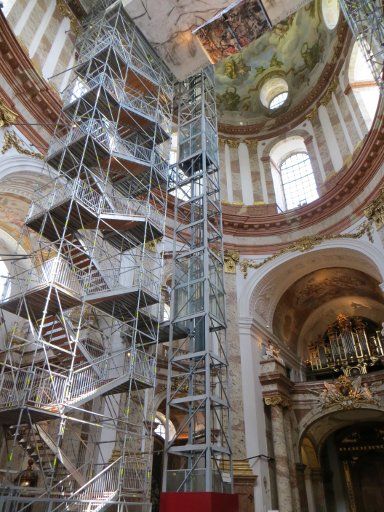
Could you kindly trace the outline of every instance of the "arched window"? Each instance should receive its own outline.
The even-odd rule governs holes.
[[[311,202],[318,198],[318,193],[312,167],[309,156],[306,152],[296,152],[283,160],[280,165],[280,172],[287,210],[302,206]]]
[[[358,42],[356,42],[352,51],[350,60],[348,73],[350,86],[357,101],[358,105],[367,127],[369,129],[371,128],[378,104],[380,95],[379,89],[375,81],[372,73]]]
[[[277,142],[270,150],[270,163],[275,195],[275,200],[279,210],[284,211],[302,206],[318,198],[317,185],[311,162],[304,137],[300,135],[291,135]]]

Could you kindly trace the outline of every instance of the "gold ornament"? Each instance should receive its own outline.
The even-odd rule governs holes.
[[[5,154],[7,151],[13,147],[18,153],[35,158],[42,160],[45,157],[41,153],[37,152],[31,151],[25,148],[23,141],[17,137],[16,133],[12,131],[6,131],[4,135],[4,142],[0,152],[1,154]]]
[[[245,278],[247,277],[249,268],[257,269],[271,261],[286,253],[299,251],[301,252],[305,252],[312,249],[324,241],[342,239],[358,239],[367,234],[370,240],[372,241],[371,236],[371,226],[374,221],[368,220],[362,224],[361,228],[355,233],[328,235],[323,235],[305,236],[293,243],[265,259],[260,262],[257,262],[247,259],[240,261],[240,268]]]
[[[280,395],[271,395],[273,396],[268,396],[264,397],[264,401],[267,406],[269,406],[273,407],[281,405],[282,407],[286,407],[290,406],[288,400]]]
[[[81,25],[79,21],[65,0],[57,0],[57,6],[61,15],[64,17],[66,17],[70,20],[70,24],[72,32],[76,35],[78,35],[79,34],[81,29]]]
[[[224,253],[224,272],[227,273],[235,274],[236,272],[236,266],[239,262],[240,257],[238,251],[227,251],[227,249]]]
[[[377,229],[381,228],[384,224],[384,188],[382,188],[380,192],[378,197],[363,211],[368,220],[375,224]]]
[[[0,97],[0,128],[2,128],[10,126],[14,124],[18,116],[18,114],[13,111],[9,108],[7,106],[4,101]]]
[[[338,406],[338,408],[345,410],[349,410],[357,408],[364,404],[380,405],[378,400],[374,398],[370,389],[369,388],[367,383],[363,384],[361,376],[355,379],[345,375],[341,375],[334,383],[324,382],[324,386],[323,390],[319,395],[319,401],[322,408],[325,408],[333,406]]]

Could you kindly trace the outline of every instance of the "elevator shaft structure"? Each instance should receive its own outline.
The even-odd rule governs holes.
[[[218,140],[213,67],[209,67],[179,84],[175,90],[176,107],[178,115],[178,161],[170,170],[169,192],[174,198],[174,236],[170,342],[168,368],[167,403],[167,422],[163,484],[163,492],[231,492],[232,481],[231,473],[230,412],[228,389],[228,366],[226,336],[226,323],[223,272],[223,242],[218,159]],[[175,416],[179,419],[174,436],[170,437],[170,420]],[[188,331],[188,336],[182,341],[175,339],[175,333],[182,329]]]
[[[384,94],[384,79],[383,75],[384,67],[384,9],[382,0],[340,0],[341,8],[354,36],[361,46],[363,53],[369,65],[374,78],[380,90],[381,94]]]
[[[3,311],[6,341],[1,354],[0,391],[0,422],[5,434],[1,454],[0,509],[4,511],[97,512],[107,511],[150,512],[153,410],[157,347],[160,334],[166,340],[168,327],[161,319],[162,252],[155,247],[164,235],[167,200],[168,159],[172,121],[173,78],[126,13],[121,2],[98,1],[84,23],[83,30],[76,43],[78,62],[72,72],[71,82],[63,95],[63,106],[47,156],[42,179],[46,184],[36,193],[20,238],[19,252],[26,256],[13,263],[0,306]]]

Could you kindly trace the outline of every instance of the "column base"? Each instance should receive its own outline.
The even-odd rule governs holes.
[[[239,512],[238,501],[238,494],[228,494],[209,492],[185,492],[181,493],[171,492],[166,492],[160,494],[160,512]]]

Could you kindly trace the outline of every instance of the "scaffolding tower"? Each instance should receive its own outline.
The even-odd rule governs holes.
[[[178,162],[170,168],[169,192],[174,197],[174,224],[173,273],[166,413],[167,417],[163,482],[163,492],[209,492],[232,493],[232,479],[230,429],[230,410],[228,392],[228,366],[226,336],[226,323],[223,272],[223,242],[218,159],[218,145],[214,77],[214,69],[210,66],[175,87],[175,107],[178,113]],[[169,429],[172,418],[176,415],[178,419],[176,431],[172,437]],[[181,340],[174,335],[184,329],[189,334]]]
[[[384,65],[384,9],[382,0],[340,0],[340,4],[346,19],[356,39],[359,43],[365,57],[369,65],[374,78],[380,90],[381,94],[384,94],[384,79],[383,75]]]
[[[101,512],[110,507],[117,511],[150,512],[150,498],[153,401],[158,339],[168,340],[169,326],[161,317],[162,256],[155,246],[164,234],[167,199],[168,156],[172,121],[173,80],[168,70],[127,15],[121,2],[96,1],[76,43],[78,61],[63,97],[63,107],[47,156],[43,176],[46,184],[36,193],[20,238],[19,253],[24,256],[13,262],[0,306],[3,310],[5,346],[1,353],[0,396],[0,421],[5,437],[0,454],[0,507],[1,511]]]

